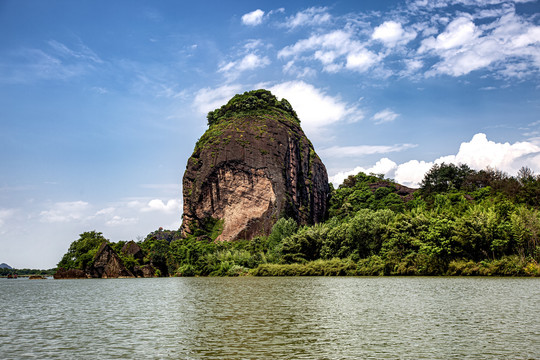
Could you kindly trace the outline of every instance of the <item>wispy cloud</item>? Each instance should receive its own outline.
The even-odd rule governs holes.
[[[380,125],[380,124],[392,122],[398,118],[399,116],[400,115],[394,112],[390,109],[385,109],[373,115],[372,119],[376,125]]]
[[[71,202],[59,202],[54,204],[50,209],[41,211],[40,216],[42,222],[51,223],[59,223],[68,222],[76,220],[80,220],[84,218],[89,208],[89,203],[84,201],[75,201]]]
[[[305,10],[297,12],[294,16],[288,17],[283,25],[287,27],[292,29],[297,27],[308,26],[316,26],[328,23],[332,18],[328,11],[328,7],[311,7]]]
[[[219,67],[218,72],[225,73],[229,80],[235,80],[243,72],[256,69],[265,67],[270,64],[270,59],[265,56],[260,56],[253,53],[249,53],[238,60],[229,62],[223,64]]]
[[[66,80],[88,74],[95,70],[95,66],[103,64],[103,62],[98,55],[82,43],[78,43],[75,47],[70,47],[55,40],[49,40],[45,48],[19,48],[8,53],[0,63],[0,82],[13,83],[27,83],[42,80]]]
[[[379,154],[383,154],[395,152],[398,152],[417,147],[419,145],[413,144],[397,144],[395,145],[370,145],[348,146],[335,146],[320,150],[319,152],[322,156],[327,157],[341,158],[350,157],[361,157],[366,155]]]
[[[239,93],[242,88],[242,85],[236,84],[227,84],[216,88],[203,88],[196,92],[193,103],[194,107],[198,113],[206,115],[208,112],[220,107],[225,104],[237,93]]]

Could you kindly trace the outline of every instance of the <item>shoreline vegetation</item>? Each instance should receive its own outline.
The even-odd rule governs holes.
[[[122,251],[128,242],[110,242],[97,231],[83,233],[79,240],[75,241],[59,263],[58,268],[84,271],[92,266],[99,248],[107,242],[127,269],[132,271],[145,266],[153,271],[149,276],[382,276],[405,275],[484,276],[540,276],[540,177],[523,167],[515,178],[494,169],[475,171],[465,165],[441,164],[433,167],[425,176],[420,189],[408,192],[403,191],[404,187],[380,175],[359,173],[346,179],[336,190],[332,188],[328,217],[324,223],[299,227],[293,219],[281,218],[275,223],[269,236],[259,236],[249,241],[215,242],[223,226],[220,220],[210,221],[187,237],[182,237],[179,231],[158,229],[137,243],[141,250],[136,257]]]

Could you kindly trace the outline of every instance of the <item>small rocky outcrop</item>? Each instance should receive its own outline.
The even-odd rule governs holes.
[[[27,278],[30,280],[42,280],[47,279],[43,276],[39,275],[31,275]]]
[[[133,273],[126,268],[120,258],[107,242],[103,242],[96,254],[92,265],[87,270],[89,277],[96,278],[107,278],[130,277],[134,277]]]
[[[156,270],[152,265],[148,264],[140,266],[135,266],[133,270],[133,274],[137,277],[139,277],[150,278],[155,276]]]
[[[121,252],[125,255],[129,256],[133,256],[133,258],[141,263],[142,263],[144,259],[144,255],[143,251],[139,245],[135,242],[132,240],[128,242],[122,247]]]
[[[88,277],[86,271],[79,269],[70,269],[58,268],[56,272],[53,276],[54,279],[77,279],[86,278]]]
[[[195,149],[187,164],[183,179],[183,194],[184,206],[181,230],[183,236],[201,235],[217,223],[222,225],[222,230],[216,240],[227,241],[238,239],[250,239],[258,235],[267,235],[276,221],[283,216],[294,218],[300,225],[313,224],[324,220],[327,214],[328,198],[330,191],[326,169],[301,128],[299,119],[290,104],[284,98],[280,101],[267,90],[257,90],[234,96],[226,105],[208,114],[209,128],[196,144]]]
[[[399,195],[402,200],[406,202],[413,199],[413,194],[418,190],[416,189],[407,187],[403,185],[382,180],[384,181],[373,183],[368,185],[372,191],[374,191],[379,188],[383,187],[387,187],[392,189],[397,195]]]

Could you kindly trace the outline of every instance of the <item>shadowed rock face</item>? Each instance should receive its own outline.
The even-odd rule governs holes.
[[[132,240],[128,242],[122,247],[121,252],[126,255],[132,255],[134,259],[139,261],[142,263],[144,258],[144,254],[140,246]]]
[[[291,107],[289,112],[271,106],[266,108],[242,113],[227,112],[224,116],[213,122],[197,144],[193,153],[189,159],[183,179],[184,212],[181,230],[184,235],[193,234],[196,229],[204,228],[212,219],[223,220],[223,230],[217,241],[229,241],[237,239],[250,239],[257,235],[267,235],[276,221],[282,216],[294,218],[299,224],[312,224],[325,219],[329,189],[326,169],[303,132]],[[273,105],[277,101],[270,93],[258,90],[256,95],[267,94]]]
[[[96,278],[107,278],[130,277],[135,277],[124,265],[122,261],[107,242],[103,242],[96,254],[92,266],[87,270],[89,277]]]

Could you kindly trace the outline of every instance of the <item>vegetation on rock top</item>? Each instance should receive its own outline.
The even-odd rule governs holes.
[[[237,116],[242,116],[262,114],[267,114],[276,112],[287,115],[292,118],[296,124],[300,124],[299,118],[289,102],[285,99],[279,101],[269,90],[259,89],[235,95],[229,102],[218,109],[209,112],[207,116],[208,125],[211,126],[225,119]]]

